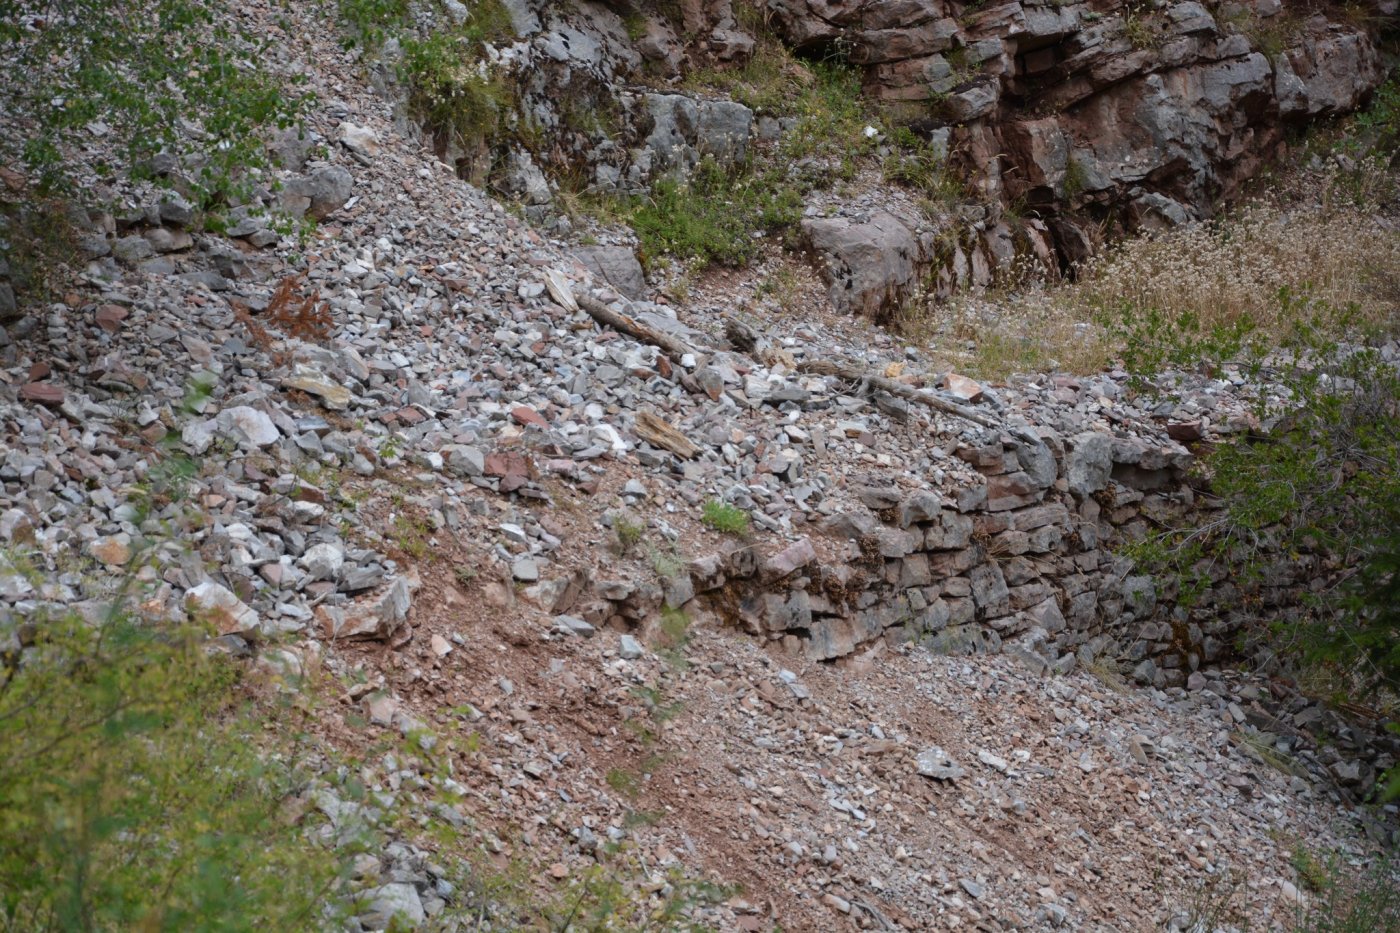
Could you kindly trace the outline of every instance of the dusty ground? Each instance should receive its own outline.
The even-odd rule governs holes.
[[[910,929],[1160,929],[1209,901],[1267,930],[1292,918],[1299,895],[1289,858],[1295,846],[1338,851],[1358,865],[1370,854],[1352,813],[1322,789],[1266,763],[1240,740],[1224,702],[1211,695],[1138,691],[1084,672],[1042,679],[1007,657],[952,658],[882,647],[840,666],[808,664],[704,617],[633,632],[648,648],[635,660],[620,657],[622,631],[566,636],[512,584],[480,575],[492,543],[439,530],[418,559],[399,553],[421,578],[408,635],[393,644],[333,643],[327,666],[383,690],[345,698],[320,727],[332,745],[352,752],[381,741],[403,723],[377,722],[373,701],[382,696],[441,738],[464,796],[452,804],[468,825],[427,845],[466,852],[486,846],[500,864],[523,863],[540,893],[565,891],[596,864],[623,864],[585,841],[613,830],[631,870],[671,868],[737,888],[703,919],[713,928],[763,930]],[[653,572],[641,555],[619,557],[595,518],[628,474],[611,469],[596,499],[562,486],[539,512],[566,543],[556,562],[638,580]],[[396,511],[415,507],[372,493],[360,509],[368,529],[394,539]],[[920,775],[915,757],[935,745],[964,772],[949,782]],[[684,539],[704,550],[721,544],[714,532],[683,524]]]

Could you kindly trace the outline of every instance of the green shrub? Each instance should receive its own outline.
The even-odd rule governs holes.
[[[911,131],[902,127],[890,132],[891,149],[881,165],[885,181],[911,188],[921,193],[932,208],[946,207],[965,195],[962,185],[950,168],[947,162],[934,147]]]
[[[1061,187],[1063,197],[1068,201],[1072,201],[1085,192],[1087,184],[1087,173],[1081,161],[1071,156],[1067,162],[1064,176]]]
[[[114,158],[95,167],[108,175],[150,176],[154,157],[164,152],[180,158],[194,193],[206,203],[247,188],[248,170],[269,164],[261,136],[269,128],[291,126],[309,98],[290,89],[294,81],[277,77],[257,66],[271,40],[243,24],[226,0],[82,0],[0,0],[0,61],[4,61],[3,107],[26,127],[22,134],[8,134],[0,146],[5,159],[22,161],[45,190],[70,186],[73,148],[87,144],[94,130],[103,134]]]
[[[117,612],[94,624],[71,615],[23,626],[0,622],[0,642],[18,639],[25,648],[5,654],[0,672],[0,859],[0,927],[11,930],[320,930],[336,925],[329,896],[347,867],[339,854],[316,845],[287,817],[284,802],[303,788],[289,739],[264,732],[264,714],[242,703],[235,662],[209,648],[205,632],[195,626],[148,622]]]
[[[499,133],[513,99],[510,87],[485,64],[480,54],[479,41],[466,34],[439,31],[424,39],[404,39],[400,75],[409,91],[409,108],[434,132],[472,156],[487,147]]]
[[[699,165],[690,179],[665,178],[656,184],[650,195],[639,203],[632,216],[632,223],[641,243],[644,256],[652,258],[667,254],[683,259],[697,259],[706,264],[744,265],[757,251],[752,236],[753,215],[744,197],[744,189],[731,183],[729,175],[710,158]]]
[[[702,523],[718,532],[742,537],[749,533],[749,520],[747,515],[741,508],[709,498],[702,506]]]
[[[396,32],[409,22],[409,0],[338,0],[340,18],[346,29],[345,45],[350,48],[358,44],[372,48],[381,44],[387,36]]]
[[[612,527],[621,553],[627,554],[642,540],[646,526],[626,515],[618,515],[614,517]]]
[[[1263,394],[1254,415],[1271,430],[1221,445],[1203,461],[1212,494],[1221,506],[1203,526],[1164,529],[1136,550],[1159,570],[1174,573],[1187,594],[1202,592],[1212,565],[1225,564],[1231,577],[1246,589],[1260,581],[1276,559],[1309,556],[1338,579],[1335,586],[1315,587],[1306,600],[1304,618],[1287,626],[1298,638],[1286,640],[1316,679],[1330,681],[1338,698],[1390,707],[1391,727],[1400,686],[1400,545],[1394,531],[1400,521],[1400,370],[1365,343],[1344,343],[1337,335],[1364,342],[1356,309],[1340,309],[1285,289],[1278,294],[1279,319],[1292,322],[1289,332],[1255,340],[1247,317],[1223,339],[1198,340],[1196,332],[1169,332],[1147,323],[1141,343],[1155,345],[1134,359],[1139,365],[1158,366],[1187,351],[1215,368],[1239,360],[1255,382],[1273,382],[1280,390]],[[1400,775],[1391,775],[1389,793],[1400,792]]]

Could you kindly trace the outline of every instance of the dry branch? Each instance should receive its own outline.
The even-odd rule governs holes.
[[[699,351],[674,335],[666,333],[641,322],[630,316],[614,311],[599,301],[588,296],[578,296],[576,300],[579,306],[596,321],[603,325],[630,336],[637,340],[658,347],[678,365],[685,354],[698,355]]]
[[[866,372],[835,362],[823,360],[800,361],[797,365],[798,372],[834,376],[853,381],[862,382],[893,395],[922,404],[939,411],[959,417],[985,427],[996,428],[1001,424],[995,419],[929,391],[917,389],[892,379]]]
[[[985,427],[995,428],[1001,426],[997,420],[930,391],[917,389],[900,382],[839,363],[825,360],[812,360],[795,363],[797,371],[811,374],[835,376],[856,382],[862,382],[872,387]],[[681,339],[653,328],[629,316],[612,310],[597,300],[587,296],[579,296],[576,303],[598,323],[657,347],[678,363],[685,354],[697,355],[698,351]],[[761,357],[765,355],[760,348],[761,338],[752,328],[731,317],[726,319],[726,336],[735,347]]]
[[[640,411],[637,416],[635,430],[638,436],[654,445],[670,451],[683,459],[692,459],[698,455],[701,449],[684,435],[663,419],[648,411]]]

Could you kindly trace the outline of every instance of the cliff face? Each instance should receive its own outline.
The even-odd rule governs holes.
[[[953,0],[615,0],[558,4],[538,0],[505,0],[518,34],[514,42],[492,51],[494,66],[512,75],[520,134],[497,144],[495,188],[524,204],[529,219],[567,229],[552,201],[559,189],[640,194],[662,177],[686,173],[707,156],[730,168],[780,150],[793,121],[726,97],[708,77],[741,67],[781,45],[800,59],[844,62],[859,70],[865,95],[886,124],[911,128],[947,159],[966,199],[930,210],[875,178],[856,197],[808,191],[802,221],[789,240],[810,252],[828,281],[832,306],[884,318],[920,289],[944,297],[965,286],[987,286],[1019,253],[1061,271],[1091,256],[1107,237],[1202,220],[1282,151],[1298,128],[1360,107],[1385,77],[1373,32],[1394,21],[1397,0],[1370,0],[1367,10],[1266,1],[1017,0],[993,5]],[[865,140],[841,137],[854,155]]]
[[[1372,36],[1334,10],[1262,0],[1250,3],[1013,2],[994,5],[923,0],[866,3],[817,0],[770,0],[774,23],[795,49],[816,52],[838,49],[863,68],[867,92],[911,124],[948,142],[949,151],[971,171],[986,195],[1049,215],[1062,258],[1079,259],[1089,247],[1084,220],[1101,221],[1113,213],[1129,228],[1169,225],[1204,216],[1276,153],[1291,127],[1356,108],[1384,77]],[[1386,0],[1373,9],[1377,19],[1394,16],[1396,3]]]

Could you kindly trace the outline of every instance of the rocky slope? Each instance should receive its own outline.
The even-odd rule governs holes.
[[[1283,686],[1214,669],[1207,628],[1176,639],[1156,615],[1156,594],[1100,545],[1147,510],[1179,506],[1185,440],[1238,428],[1252,390],[1243,378],[1184,378],[1186,402],[1161,411],[1124,397],[1124,374],[1031,379],[996,389],[924,370],[918,352],[861,321],[752,322],[776,335],[755,348],[727,342],[722,321],[689,309],[627,298],[575,254],[467,184],[404,124],[335,37],[294,18],[287,31],[249,7],[319,95],[304,149],[289,139],[282,189],[265,200],[321,219],[309,243],[280,235],[251,210],[225,236],[199,231],[180,200],[131,188],[117,209],[79,217],[85,258],[66,294],[0,330],[0,533],[7,565],[23,553],[41,578],[0,567],[0,602],[10,619],[101,608],[130,569],[150,616],[211,615],[222,647],[282,676],[328,671],[348,685],[318,726],[330,759],[399,732],[426,752],[365,762],[365,783],[448,838],[406,835],[363,873],[379,896],[361,919],[366,930],[463,907],[474,895],[446,881],[440,861],[467,849],[523,860],[540,891],[561,890],[609,857],[599,839],[623,842],[641,861],[637,898],[665,896],[671,867],[745,889],[698,911],[716,929],[969,928],[1141,929],[1174,922],[1196,895],[1242,873],[1238,907],[1259,923],[1282,922],[1300,896],[1286,863],[1297,840],[1365,861],[1396,815],[1352,809],[1353,790],[1394,752]],[[691,345],[677,359],[596,323],[575,301],[592,298]],[[802,365],[834,358],[971,412],[973,419]],[[755,529],[746,542],[721,535],[699,520],[707,499],[741,508]],[[648,415],[683,432],[694,450],[667,449]],[[710,52],[743,54],[726,26]],[[167,467],[187,454],[194,474],[172,483]],[[447,776],[425,754],[439,740],[446,750]],[[333,820],[349,805],[319,798]]]

